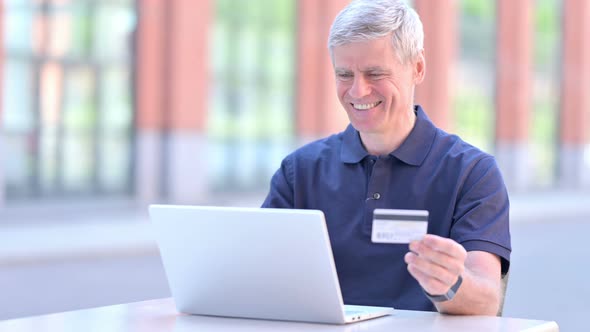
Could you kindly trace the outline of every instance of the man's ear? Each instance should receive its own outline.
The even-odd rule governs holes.
[[[417,85],[421,83],[424,79],[426,71],[426,63],[424,54],[424,50],[421,50],[413,64],[414,74],[414,84]]]

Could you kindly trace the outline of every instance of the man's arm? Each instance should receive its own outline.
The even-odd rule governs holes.
[[[266,208],[294,208],[294,198],[293,187],[290,179],[292,178],[293,170],[290,158],[289,156],[283,160],[280,168],[276,171],[271,180],[269,192],[261,207]]]
[[[440,313],[463,315],[496,315],[501,302],[501,269],[500,258],[493,254],[482,251],[472,251],[468,252],[458,243],[451,239],[429,234],[419,241],[413,241],[410,245],[410,252],[406,254],[405,260],[408,265],[408,271],[419,283],[426,292],[433,295],[445,294],[457,281],[459,274],[464,279],[453,300],[434,303]]]
[[[410,251],[405,258],[410,273],[427,293],[433,295],[445,294],[457,281],[460,275],[463,281],[452,300],[441,302],[433,302],[439,312],[452,314],[489,315],[496,315],[501,303],[501,277],[502,269],[508,270],[508,262],[510,251],[510,240],[508,219],[509,203],[507,193],[498,167],[492,157],[480,159],[469,169],[465,180],[461,183],[453,216],[454,222],[449,234],[449,238],[428,234],[422,240],[410,243]]]

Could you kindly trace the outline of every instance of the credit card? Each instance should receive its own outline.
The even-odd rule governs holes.
[[[374,243],[382,243],[399,244],[408,243],[414,240],[421,239],[427,232],[429,212],[425,210],[383,209],[374,209],[372,233],[371,241]]]

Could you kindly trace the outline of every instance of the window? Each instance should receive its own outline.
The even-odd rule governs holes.
[[[132,35],[136,22],[133,0],[76,1],[70,0],[56,0],[20,1],[12,0],[5,3],[5,60],[2,122],[7,158],[3,158],[7,199],[71,195],[96,195],[130,193],[132,186],[133,91],[132,86]]]
[[[454,110],[456,132],[465,140],[486,151],[493,153],[494,142],[495,104],[494,98],[495,84],[496,20],[495,1],[464,0],[460,2],[459,44],[457,64],[456,85],[453,110]]]
[[[295,32],[296,5],[294,0],[267,1],[263,0],[240,1],[230,0],[217,0],[212,40],[213,96],[212,94],[208,129],[212,152],[208,155],[213,158],[211,172],[213,190],[251,190],[267,189],[269,179],[279,165],[281,160],[294,146],[293,142],[294,136]]]

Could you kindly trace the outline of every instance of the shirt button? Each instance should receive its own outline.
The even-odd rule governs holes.
[[[373,195],[373,199],[378,200],[379,200],[381,196],[380,193],[374,193]]]

